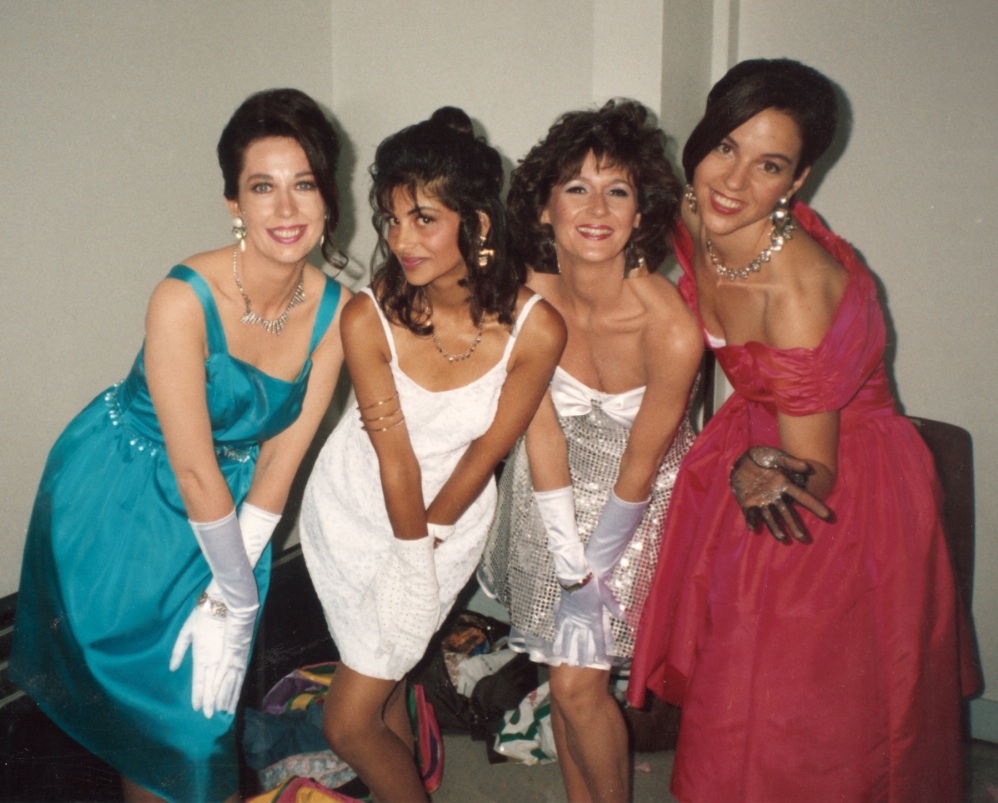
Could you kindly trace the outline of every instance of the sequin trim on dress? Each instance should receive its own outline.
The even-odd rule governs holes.
[[[128,437],[128,443],[138,451],[154,456],[162,450],[162,445],[135,433],[124,424],[124,414],[120,404],[119,392],[124,382],[118,382],[106,391],[104,399],[109,419],[113,427],[121,427]],[[252,451],[223,444],[214,446],[215,455],[240,463],[245,463],[252,459]]]

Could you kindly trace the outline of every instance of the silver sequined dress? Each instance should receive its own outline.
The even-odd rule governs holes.
[[[483,588],[507,607],[512,625],[510,644],[516,650],[529,653],[534,661],[557,665],[565,660],[552,651],[554,636],[554,609],[560,593],[541,515],[534,500],[525,443],[522,437],[509,457],[499,485],[499,501],[478,575]],[[630,436],[630,429],[644,395],[644,387],[618,394],[607,394],[591,389],[558,367],[550,385],[557,413],[568,444],[568,457],[580,537],[587,542],[606,503],[618,473],[621,458]],[[609,654],[614,665],[624,663],[633,655],[634,631],[653,577],[663,524],[680,463],[693,442],[694,434],[686,413],[653,483],[651,502],[610,581],[628,621],[612,619],[613,647]]]

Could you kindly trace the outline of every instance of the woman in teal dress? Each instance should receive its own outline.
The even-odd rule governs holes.
[[[198,254],[173,268],[152,294],[147,313],[145,341],[127,378],[96,397],[70,424],[50,452],[32,514],[23,563],[10,672],[13,678],[64,731],[122,773],[125,800],[217,801],[237,797],[238,773],[233,717],[269,576],[269,541],[298,466],[329,403],[342,363],[338,311],[349,294],[306,259],[318,243],[329,262],[336,256],[331,237],[339,217],[334,173],[340,147],[331,125],[315,102],[298,90],[271,90],[248,97],[226,126],[217,148],[237,245]]]

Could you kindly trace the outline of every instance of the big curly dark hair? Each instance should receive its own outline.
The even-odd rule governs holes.
[[[461,284],[468,289],[471,315],[477,325],[485,314],[495,314],[501,323],[512,324],[520,284],[525,280],[525,271],[510,260],[508,227],[501,197],[504,176],[500,154],[483,140],[474,136],[470,118],[457,107],[442,107],[427,120],[401,130],[385,139],[378,147],[370,173],[373,180],[370,196],[374,225],[379,235],[376,259],[380,262],[372,281],[382,307],[389,319],[422,336],[433,332],[425,317],[423,290],[408,283],[397,258],[388,246],[386,228],[395,189],[405,188],[414,199],[418,189],[435,198],[461,217],[457,244],[468,271]],[[485,267],[479,266],[479,248],[491,249],[494,253]],[[479,211],[487,216],[491,225],[482,244]]]
[[[642,104],[630,99],[612,99],[599,110],[574,111],[564,114],[554,123],[543,140],[532,149],[513,172],[507,204],[516,259],[540,272],[558,273],[552,226],[539,222],[554,186],[567,182],[577,176],[588,153],[592,152],[600,166],[612,166],[626,170],[636,188],[641,224],[633,233],[627,251],[627,268],[634,267],[643,256],[650,270],[656,270],[670,252],[672,231],[678,216],[682,189],[665,155],[666,136],[663,131],[650,123],[648,111]]]

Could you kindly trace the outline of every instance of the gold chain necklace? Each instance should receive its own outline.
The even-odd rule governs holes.
[[[477,327],[476,334],[468,348],[460,354],[453,354],[445,349],[434,328],[431,334],[433,342],[439,353],[443,356],[451,363],[459,362],[469,358],[477,348],[483,336],[483,327],[480,322]],[[424,309],[427,318],[427,322],[432,328],[432,322],[431,311],[428,305]]]
[[[242,285],[238,271],[238,246],[233,248],[233,274],[238,288],[246,307],[246,312],[240,319],[241,323],[250,325],[259,324],[269,333],[276,335],[280,335],[285,327],[292,309],[304,301],[305,297],[303,286],[304,270],[305,266],[303,262],[296,288],[287,306],[281,315],[274,319],[270,320],[262,318],[253,311],[251,302]]]

